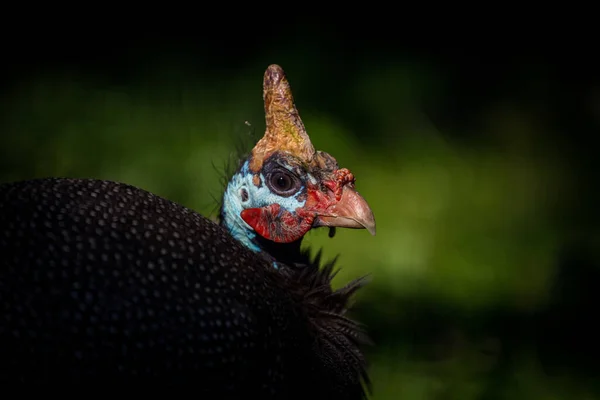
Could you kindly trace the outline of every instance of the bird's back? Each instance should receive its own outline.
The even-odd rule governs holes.
[[[191,210],[129,185],[93,180],[48,179],[0,185],[0,377],[6,381],[49,382],[194,383],[197,393],[216,393],[223,395],[259,395],[263,398],[285,386],[290,389],[291,357],[301,363],[302,353],[297,350],[310,340],[305,322],[286,291],[278,283],[278,278],[259,257],[240,245],[219,226]]]

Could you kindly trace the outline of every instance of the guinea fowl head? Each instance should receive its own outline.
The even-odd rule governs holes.
[[[277,250],[289,246],[299,246],[304,235],[312,228],[325,227],[364,228],[375,236],[375,220],[370,207],[355,189],[355,178],[347,168],[340,168],[335,158],[325,152],[315,150],[296,109],[289,84],[281,67],[277,65],[271,65],[266,70],[263,83],[263,95],[266,119],[266,131],[228,183],[224,194],[221,212],[221,223],[234,237],[255,252],[264,253],[277,260]]]

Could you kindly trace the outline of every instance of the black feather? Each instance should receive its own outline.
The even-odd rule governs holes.
[[[296,265],[282,265],[280,271],[235,240],[224,228],[187,208],[130,185],[106,181],[50,178],[0,185],[0,383],[34,383],[87,384],[87,389],[109,385],[193,384],[194,396],[224,398],[364,398],[363,380],[369,388],[365,362],[359,347],[369,342],[361,326],[345,316],[351,295],[365,283],[361,278],[338,290],[331,289],[334,261],[319,268],[321,252],[312,259],[306,250],[295,255]]]

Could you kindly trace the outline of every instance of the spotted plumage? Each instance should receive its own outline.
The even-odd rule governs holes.
[[[0,357],[2,365],[1,381],[42,382],[97,382],[98,378],[131,383],[156,378],[168,383],[198,383],[198,393],[224,390],[223,394],[257,393],[264,399],[271,392],[281,396],[289,386],[300,391],[305,376],[299,366],[312,365],[303,346],[311,346],[311,335],[307,320],[318,330],[321,316],[312,314],[315,303],[303,300],[304,296],[332,297],[343,307],[347,296],[329,292],[328,271],[318,273],[312,268],[297,274],[291,269],[285,277],[235,240],[225,230],[191,210],[129,185],[95,180],[48,179],[0,185],[0,253],[3,259],[0,274]],[[342,328],[348,323],[331,307],[332,322]],[[339,356],[325,351],[312,354],[326,362]],[[358,371],[362,368],[362,358],[348,365]],[[306,285],[295,285],[290,277],[306,280]]]
[[[362,348],[369,341],[361,326],[346,316],[352,294],[365,283],[361,278],[336,291],[332,290],[333,262],[322,265],[319,257],[300,250],[301,238],[294,229],[309,219],[309,229],[316,226],[356,227],[355,220],[374,230],[374,221],[366,204],[354,191],[353,180],[339,177],[346,174],[329,155],[318,155],[328,166],[317,163],[309,167],[291,153],[274,152],[261,159],[259,174],[249,168],[253,156],[244,162],[231,179],[223,199],[220,224],[214,223],[191,209],[124,183],[87,179],[49,178],[2,184],[0,188],[0,382],[82,384],[94,386],[138,384],[157,385],[192,384],[195,395],[217,398],[363,399],[368,379]],[[256,231],[244,215],[249,210],[257,210],[260,217],[269,217],[269,224]],[[279,179],[273,172],[275,163],[286,179],[296,179],[295,186],[274,188]],[[270,213],[276,206],[288,213]]]

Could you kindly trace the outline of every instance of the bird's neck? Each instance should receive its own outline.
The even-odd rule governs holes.
[[[258,242],[256,232],[242,219],[240,215],[243,209],[240,199],[237,192],[242,185],[243,176],[237,173],[228,184],[223,197],[223,201],[221,209],[221,214],[220,223],[235,239],[248,248],[259,254],[262,250]]]
[[[233,237],[246,247],[270,261],[276,268],[278,263],[283,263],[291,266],[291,265],[304,263],[304,258],[301,253],[301,246],[302,238],[292,243],[277,243],[270,240],[266,239],[259,235],[242,219],[240,215],[244,208],[242,205],[239,193],[243,188],[249,188],[252,183],[252,176],[247,169],[247,162],[233,176],[226,188],[223,197],[220,218],[220,225],[226,229]]]

